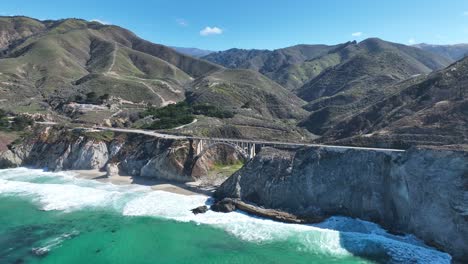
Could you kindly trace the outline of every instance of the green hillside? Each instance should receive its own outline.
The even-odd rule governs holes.
[[[249,69],[257,71],[263,74],[288,89],[292,89],[300,87],[304,82],[309,80],[317,75],[321,71],[320,68],[325,68],[326,61],[321,65],[301,65],[307,61],[325,55],[330,51],[339,46],[315,45],[298,45],[272,51],[268,50],[252,50],[232,49],[225,51],[211,53],[203,58],[229,68],[240,69]]]
[[[412,145],[430,145],[463,144],[468,141],[468,102],[468,59],[464,58],[445,69],[434,73],[415,83],[409,83],[396,93],[388,96],[384,99],[361,109],[337,124],[334,129],[326,132],[322,141],[337,141],[343,144],[372,145],[379,144],[383,146],[406,147]]]
[[[406,82],[410,83],[433,71],[450,64],[450,60],[416,48],[377,39],[368,39],[357,44],[351,44],[335,51],[334,55],[340,57],[341,63],[328,68],[316,77],[297,90],[298,96],[309,102],[305,108],[311,112],[311,115],[301,123],[313,133],[321,134],[332,128],[335,123],[361,109],[384,98],[385,96],[401,89],[401,83]]]

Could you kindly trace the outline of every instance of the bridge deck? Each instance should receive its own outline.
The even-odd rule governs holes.
[[[189,139],[202,140],[219,141],[223,141],[237,143],[248,143],[262,145],[276,145],[280,146],[307,147],[317,147],[330,148],[340,150],[354,149],[359,150],[384,151],[382,152],[403,152],[406,150],[396,149],[381,148],[359,147],[348,146],[328,145],[321,144],[299,143],[291,142],[271,141],[253,140],[243,139],[221,138],[195,137],[197,136],[180,136],[160,133],[152,131],[136,129],[125,129],[117,128],[101,127],[97,129],[117,132],[132,133],[148,135],[161,138],[174,139]]]

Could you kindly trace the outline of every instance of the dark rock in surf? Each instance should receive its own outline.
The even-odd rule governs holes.
[[[200,206],[198,207],[197,207],[191,210],[193,214],[202,214],[207,212],[208,211],[208,207],[206,206]]]
[[[210,209],[216,212],[219,212],[228,213],[236,210],[236,206],[233,200],[227,198],[217,202],[210,207]]]

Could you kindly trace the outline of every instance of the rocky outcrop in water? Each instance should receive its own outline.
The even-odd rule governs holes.
[[[404,152],[393,152],[366,150],[342,150],[327,148],[310,147],[294,150],[284,150],[265,148],[250,162],[221,185],[216,194],[216,199],[230,198],[239,199],[247,203],[253,203],[266,208],[277,209],[304,217],[315,216],[317,209],[327,215],[341,215],[359,218],[378,223],[394,232],[412,233],[426,242],[453,255],[458,260],[468,260],[468,153],[461,150],[449,150],[414,148]]]

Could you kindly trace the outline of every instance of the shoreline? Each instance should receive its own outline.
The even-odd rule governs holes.
[[[91,170],[66,170],[63,172],[71,172],[78,178],[82,179],[95,180],[104,183],[110,183],[116,185],[137,185],[150,187],[153,191],[164,191],[187,196],[196,195],[202,195],[208,197],[212,197],[215,190],[215,186],[202,186],[196,182],[191,182],[183,183],[164,180],[160,180],[153,178],[137,176],[117,175],[107,176],[105,171],[100,171],[96,169]]]

